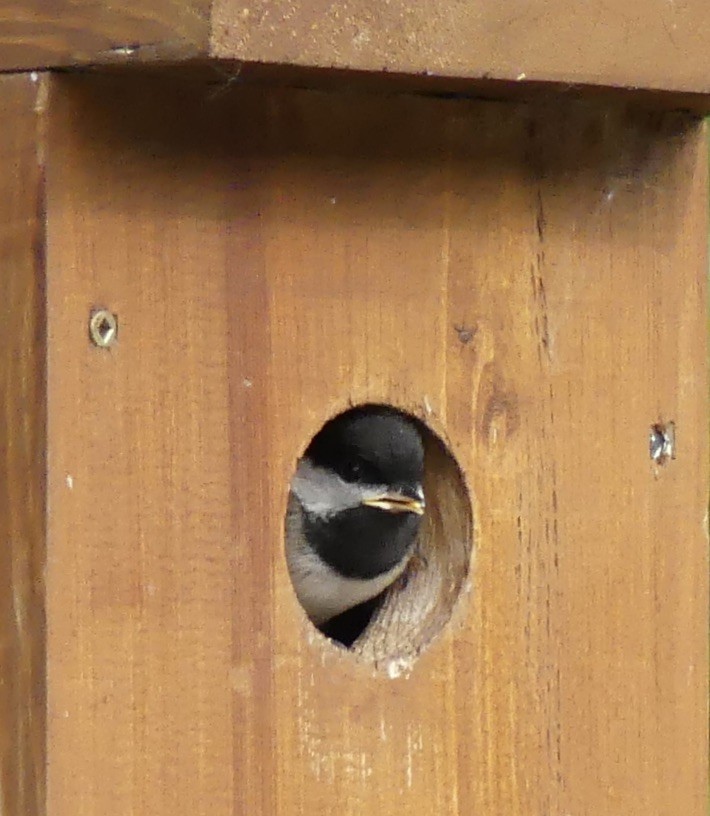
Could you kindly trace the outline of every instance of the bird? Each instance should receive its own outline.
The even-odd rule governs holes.
[[[348,645],[366,624],[375,607],[373,603],[404,571],[413,552],[425,507],[423,486],[424,448],[421,434],[413,419],[387,407],[366,407],[351,410],[329,421],[313,439],[298,462],[292,481],[287,517],[286,556],[290,576],[297,597],[311,621],[326,634]],[[353,617],[356,632],[339,636],[337,627],[330,633],[330,624],[364,609]]]

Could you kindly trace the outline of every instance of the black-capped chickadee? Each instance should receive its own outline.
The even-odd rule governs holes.
[[[292,483],[287,526],[287,563],[298,599],[315,625],[321,627],[336,616],[381,594],[403,572],[411,556],[425,506],[422,483],[424,455],[422,439],[415,423],[391,409],[373,407],[353,410],[328,422],[313,440],[298,464]]]

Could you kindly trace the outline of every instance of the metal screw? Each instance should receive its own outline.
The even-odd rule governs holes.
[[[118,322],[117,315],[105,309],[100,309],[92,312],[90,317],[89,326],[89,333],[91,341],[98,347],[107,348],[113,345],[116,341],[118,328]]]
[[[475,336],[475,329],[468,327],[464,325],[454,325],[454,328],[457,333],[459,341],[464,345],[468,345]]]
[[[656,424],[651,427],[649,435],[649,451],[651,459],[658,464],[664,464],[669,460],[675,458],[675,424],[672,422],[661,424]]]

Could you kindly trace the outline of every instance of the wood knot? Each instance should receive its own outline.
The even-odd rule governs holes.
[[[515,435],[520,425],[520,417],[519,402],[515,391],[507,386],[498,372],[494,372],[490,377],[484,379],[481,385],[481,403],[483,407],[480,415],[479,430],[480,437],[491,448],[505,442]]]

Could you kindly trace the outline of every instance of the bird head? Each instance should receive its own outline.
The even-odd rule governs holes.
[[[421,436],[414,422],[403,415],[390,409],[369,408],[351,411],[328,422],[310,444],[299,464],[291,486],[305,513],[304,531],[310,543],[323,560],[344,576],[367,579],[392,569],[411,551],[425,508],[423,486],[424,450]]]

